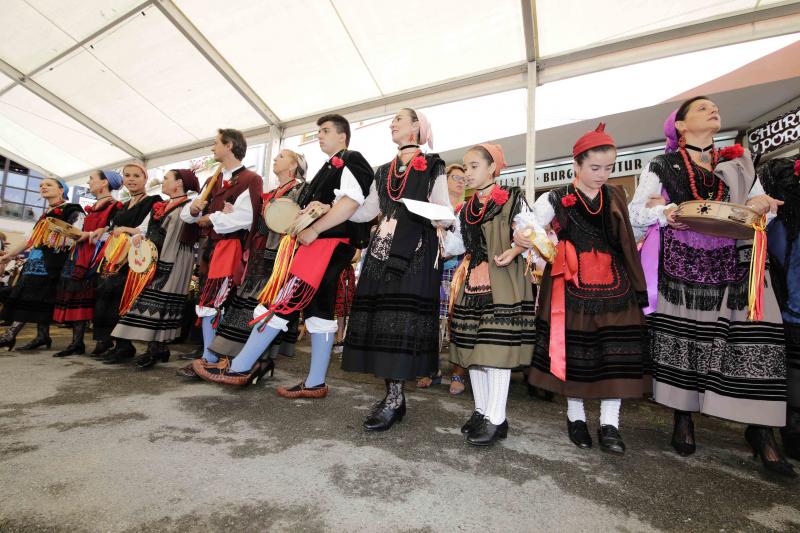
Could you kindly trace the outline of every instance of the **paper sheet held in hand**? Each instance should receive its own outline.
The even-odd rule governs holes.
[[[456,219],[453,209],[451,207],[447,206],[403,198],[402,201],[410,212],[425,218],[436,221],[447,221]]]

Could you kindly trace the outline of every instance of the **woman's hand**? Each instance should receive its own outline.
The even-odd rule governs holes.
[[[670,227],[677,230],[686,230],[690,228],[682,223],[678,222],[676,217],[678,206],[669,208],[664,211],[665,216]]]
[[[666,205],[666,200],[660,195],[655,196],[651,196],[645,204],[645,208],[651,208],[660,205]]]
[[[527,228],[516,229],[513,235],[514,239],[514,243],[521,248],[528,249],[533,247],[533,243],[531,239],[534,233]]]
[[[97,242],[102,236],[105,232],[105,228],[98,228],[90,233],[89,242],[93,244]]]
[[[228,214],[234,212],[234,205],[228,202],[225,202],[222,212]]]
[[[762,194],[754,197],[748,200],[746,205],[760,214],[763,215],[768,212],[777,213],[778,207],[784,204],[782,200],[777,200],[766,194]]]
[[[498,256],[494,256],[494,261],[498,267],[503,267],[507,266],[520,254],[525,250],[516,246],[504,251],[504,252]]]

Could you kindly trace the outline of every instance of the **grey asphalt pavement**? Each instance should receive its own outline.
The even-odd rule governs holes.
[[[275,377],[258,386],[236,390],[175,377],[178,360],[142,373],[131,365],[105,366],[83,355],[56,360],[51,354],[68,343],[68,330],[57,330],[53,351],[0,353],[0,532],[355,531],[800,531],[800,483],[773,478],[748,454],[742,426],[704,417],[696,418],[698,452],[690,458],[680,458],[670,449],[671,415],[667,410],[647,401],[623,403],[621,430],[629,450],[623,458],[575,448],[567,439],[564,400],[558,397],[551,403],[529,398],[520,374],[514,374],[508,407],[509,437],[489,450],[468,446],[458,430],[473,408],[470,394],[452,398],[444,385],[421,391],[409,385],[407,418],[388,432],[368,435],[359,427],[368,409],[383,394],[383,383],[373,377],[343,373],[334,354],[329,381],[332,393],[324,400],[286,400],[276,396],[275,387],[300,381],[308,364],[308,346],[300,344],[296,358],[280,358]],[[596,431],[600,409],[596,402],[587,402],[590,430]],[[34,333],[28,326],[21,343]],[[174,352],[190,348],[173,345]]]

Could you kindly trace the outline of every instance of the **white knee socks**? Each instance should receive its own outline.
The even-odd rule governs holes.
[[[579,398],[567,398],[567,417],[570,422],[581,421],[586,421],[586,417],[585,413],[583,400]]]
[[[601,415],[600,419],[601,425],[610,425],[619,428],[619,417],[621,405],[621,399],[605,399],[601,401]]]
[[[475,405],[475,410],[484,415],[486,414],[486,410],[488,394],[488,377],[483,367],[473,366],[469,368],[470,379]]]
[[[601,402],[601,408],[600,425],[610,425],[619,428],[619,416],[621,405],[621,399],[603,399]],[[583,399],[577,398],[567,398],[567,417],[570,422],[581,421],[586,421],[586,417]]]
[[[501,425],[506,419],[506,407],[511,373],[510,369],[503,369],[487,367],[485,369],[489,382],[487,410],[485,414],[491,423],[495,425]]]

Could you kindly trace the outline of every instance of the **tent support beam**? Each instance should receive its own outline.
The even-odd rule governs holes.
[[[536,141],[535,118],[536,112],[535,103],[535,99],[537,87],[537,63],[534,61],[528,63],[527,82],[528,80],[527,95],[527,125],[526,148],[526,161],[525,192],[528,203],[532,206],[535,200],[535,177],[536,155]]]
[[[268,125],[280,124],[279,118],[241,76],[213,46],[205,36],[171,0],[155,0],[154,4],[162,13],[206,59],[223,77],[264,119]]]
[[[19,85],[23,86],[97,135],[113,145],[134,157],[142,159],[143,153],[125,141],[54,94],[4,61],[0,59],[0,71],[16,81]]]

